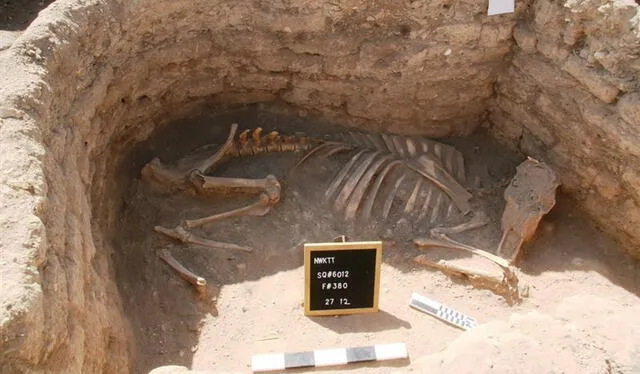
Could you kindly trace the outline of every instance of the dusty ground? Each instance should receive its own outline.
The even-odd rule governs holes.
[[[137,180],[137,172],[150,157],[159,156],[165,162],[173,161],[200,145],[223,140],[229,123],[238,122],[241,128],[258,126],[290,133],[305,127],[308,134],[338,131],[313,120],[295,119],[250,108],[205,118],[190,118],[160,132],[155,139],[140,145],[124,168],[128,170],[131,185],[120,227],[123,235],[115,240],[120,251],[114,259],[127,314],[131,320],[137,345],[136,370],[141,373],[162,365],[183,365],[196,370],[216,372],[247,372],[252,354],[353,346],[400,341],[406,342],[412,360],[375,368],[377,372],[400,371],[423,372],[424,367],[445,372],[478,370],[478,363],[471,359],[466,367],[455,366],[474,353],[490,368],[505,372],[537,372],[540,359],[525,360],[527,353],[533,357],[551,355],[561,348],[573,352],[553,365],[562,373],[587,368],[595,373],[614,372],[606,368],[624,366],[622,372],[630,372],[624,353],[633,354],[628,333],[637,327],[639,266],[619,253],[615,246],[580,216],[568,198],[560,196],[558,206],[544,219],[538,240],[526,250],[522,260],[522,281],[531,285],[531,297],[518,307],[508,307],[501,298],[413,264],[410,259],[420,252],[406,239],[425,232],[391,225],[352,233],[317,199],[309,196],[309,191],[323,188],[322,173],[289,175],[289,171],[300,156],[292,154],[270,155],[223,164],[215,175],[260,177],[273,172],[284,184],[284,200],[266,217],[240,218],[214,224],[199,233],[213,239],[247,245],[256,250],[248,254],[178,245],[152,232],[153,225],[175,226],[181,219],[199,217],[251,202],[251,197],[199,199],[173,194]],[[299,244],[305,241],[326,241],[347,231],[354,239],[385,239],[380,305],[382,312],[369,315],[307,318],[302,314],[303,284],[302,252]],[[469,189],[482,196],[480,206],[489,212],[495,224],[457,238],[484,248],[494,248],[499,238],[499,215],[503,207],[502,192],[521,158],[504,150],[480,133],[469,138],[447,140],[466,155]],[[482,328],[464,333],[407,307],[411,292],[419,292],[478,319]],[[193,290],[156,257],[155,250],[166,246],[185,265],[208,280],[211,292],[205,302],[197,302]],[[366,365],[349,369],[360,372],[375,371]],[[391,241],[396,233],[404,240]],[[607,328],[618,322],[615,330]],[[599,310],[605,308],[608,318]]]

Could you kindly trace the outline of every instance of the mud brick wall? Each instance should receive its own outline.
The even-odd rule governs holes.
[[[492,95],[496,73],[512,43],[511,34],[516,19],[513,14],[490,17],[486,15],[487,2],[466,0],[368,1],[344,0],[327,2],[313,1],[266,1],[197,1],[190,3],[188,13],[181,2],[159,6],[151,2],[138,2],[127,18],[126,29],[138,31],[125,35],[128,46],[136,46],[135,53],[127,55],[127,66],[134,62],[140,67],[118,74],[120,80],[134,83],[123,95],[148,98],[155,102],[169,97],[172,102],[214,95],[225,101],[257,101],[280,99],[306,110],[346,124],[378,126],[377,130],[421,134],[434,137],[468,134],[480,124],[488,100]],[[147,74],[161,78],[162,82],[135,82]]]
[[[526,154],[549,162],[560,172],[564,189],[573,194],[603,229],[616,235],[624,246],[640,257],[640,15],[637,4],[632,0],[561,1],[535,0],[526,12],[522,12],[513,34],[516,44],[505,69],[498,77],[496,85],[496,99],[489,109],[493,133]]]

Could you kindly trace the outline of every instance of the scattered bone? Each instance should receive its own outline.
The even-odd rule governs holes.
[[[502,225],[503,235],[496,254],[508,259],[510,263],[514,263],[519,255],[522,245],[533,237],[542,217],[550,211],[555,204],[555,192],[560,183],[554,171],[548,165],[531,158],[529,158],[517,167],[517,173],[505,191],[504,196],[507,203],[502,218]]]
[[[339,235],[333,239],[333,242],[344,243],[349,241],[349,238],[345,235]]]
[[[163,260],[171,267],[184,279],[193,285],[198,293],[202,296],[206,295],[206,291],[207,283],[205,279],[195,274],[187,269],[175,259],[167,249],[163,248],[158,251],[158,256]]]

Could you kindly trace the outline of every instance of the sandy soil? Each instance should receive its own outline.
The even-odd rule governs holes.
[[[359,372],[422,372],[426,368],[440,372],[488,371],[496,372],[546,372],[539,359],[527,360],[527,354],[533,357],[552,355],[559,349],[570,349],[574,354],[553,364],[561,373],[590,367],[595,372],[629,372],[638,343],[630,344],[629,335],[637,325],[639,265],[619,253],[613,244],[580,215],[568,198],[560,195],[558,204],[543,221],[537,240],[527,247],[521,262],[523,282],[531,285],[531,296],[518,306],[510,307],[500,297],[412,263],[412,257],[420,253],[407,239],[426,233],[426,228],[405,227],[395,222],[382,227],[354,230],[339,220],[312,192],[323,188],[322,172],[301,175],[288,173],[300,155],[276,154],[234,161],[217,169],[215,175],[259,178],[273,172],[284,184],[284,200],[266,217],[242,217],[210,225],[198,234],[214,239],[247,245],[256,250],[250,254],[178,245],[152,232],[153,225],[175,226],[181,219],[199,217],[252,202],[252,196],[195,198],[171,193],[136,178],[142,165],[156,155],[166,162],[173,161],[201,145],[218,142],[225,137],[228,124],[237,121],[242,129],[255,126],[291,133],[302,129],[311,134],[340,130],[317,121],[288,117],[250,108],[207,117],[187,119],[160,132],[156,138],[139,146],[126,166],[131,188],[123,203],[127,208],[120,228],[123,235],[113,240],[121,250],[114,259],[127,313],[133,325],[137,348],[136,372],[146,372],[161,365],[178,365],[209,372],[250,372],[251,354],[355,346],[402,341],[408,344],[411,360],[383,365],[356,365],[347,369]],[[346,232],[353,239],[385,239],[380,305],[378,314],[308,318],[303,315],[302,241],[327,241]],[[460,235],[456,239],[488,249],[495,248],[499,235],[499,217],[503,208],[502,193],[522,157],[506,152],[481,133],[468,138],[446,140],[464,153],[467,161],[469,189],[479,198],[476,207],[487,211],[494,221],[488,227]],[[420,292],[477,319],[483,325],[466,333],[407,307],[411,292]],[[155,255],[156,250],[166,246],[182,263],[209,281],[209,298],[197,302],[194,291]],[[584,338],[591,342],[569,347],[564,340],[574,342]],[[470,356],[466,368],[455,365]],[[619,324],[619,330],[608,329],[608,324]],[[582,323],[589,323],[587,332],[581,330]],[[335,170],[329,162],[327,172]]]

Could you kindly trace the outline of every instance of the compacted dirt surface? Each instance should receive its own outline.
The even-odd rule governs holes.
[[[556,207],[543,219],[535,242],[526,247],[520,261],[522,283],[530,286],[530,296],[519,305],[509,306],[501,297],[415,264],[411,258],[421,253],[409,239],[426,233],[428,227],[413,227],[394,215],[388,224],[360,229],[342,221],[315,192],[321,192],[342,160],[327,159],[325,167],[292,169],[302,154],[271,154],[230,161],[214,170],[211,175],[260,178],[273,173],[283,184],[282,202],[266,216],[227,219],[193,231],[202,237],[249,246],[255,250],[249,253],[182,245],[153,232],[154,225],[173,227],[186,218],[197,218],[255,202],[255,195],[193,197],[171,192],[139,178],[140,168],[155,156],[170,164],[204,145],[223,142],[231,123],[237,122],[242,129],[260,126],[266,131],[277,130],[285,134],[326,134],[345,130],[308,118],[296,118],[257,106],[230,110],[211,109],[216,115],[187,119],[167,127],[146,143],[140,144],[123,167],[123,182],[130,187],[124,197],[120,235],[112,240],[119,251],[114,258],[119,285],[136,344],[135,369],[142,373],[161,366],[176,365],[208,372],[249,372],[253,353],[287,352],[399,342],[406,342],[411,359],[383,364],[353,365],[345,369],[360,372],[532,372],[584,372],[603,373],[640,371],[640,362],[633,353],[640,345],[632,335],[639,332],[638,267],[575,210],[571,200],[560,194]],[[345,232],[354,240],[384,240],[379,313],[336,317],[305,317],[303,313],[304,276],[302,242],[325,242]],[[463,153],[467,164],[467,187],[474,195],[474,208],[486,211],[493,221],[487,227],[457,235],[455,239],[494,251],[500,236],[499,219],[504,205],[502,193],[523,157],[505,151],[481,132],[465,139],[444,139]],[[480,327],[464,332],[408,307],[409,297],[415,291],[477,319]],[[205,300],[198,300],[195,290],[157,257],[156,251],[165,247],[187,267],[208,280],[209,291]],[[327,368],[317,371],[331,371],[344,368]],[[448,256],[465,257],[460,252]]]

